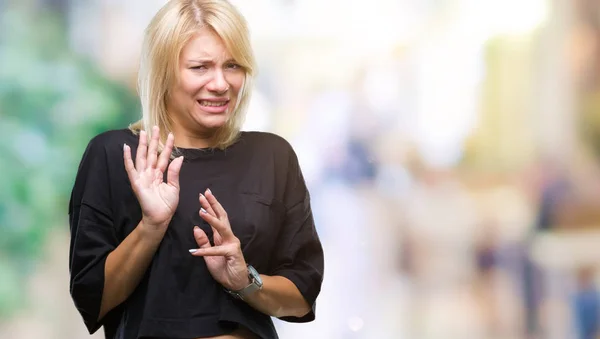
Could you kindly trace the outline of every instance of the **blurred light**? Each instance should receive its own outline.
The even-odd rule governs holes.
[[[259,0],[250,2],[237,0],[231,1],[237,6],[247,19],[254,39],[267,40],[285,37],[290,38],[327,40],[345,44],[354,49],[356,53],[367,55],[376,51],[388,50],[393,46],[417,39],[420,31],[427,23],[425,16],[429,14],[426,6],[419,2],[411,1],[383,0],[372,1],[366,6],[363,0],[306,0],[293,2],[285,4],[275,0]]]
[[[245,131],[271,131],[272,126],[271,121],[272,109],[271,104],[265,96],[257,88],[253,92],[247,111],[246,118],[242,129]]]
[[[251,1],[239,0],[230,1],[237,7],[247,20],[252,39],[262,40],[286,36],[289,30],[289,24],[287,14],[289,11],[280,1],[272,0],[255,0]]]
[[[353,332],[357,332],[361,330],[362,329],[364,325],[364,321],[359,317],[353,317],[349,319],[348,318],[348,323],[349,327]]]
[[[549,12],[548,4],[547,0],[472,0],[465,2],[464,15],[464,19],[476,25],[472,28],[479,29],[486,32],[489,38],[498,35],[521,35],[529,33],[538,27],[547,19]]]
[[[546,0],[529,0],[525,1],[519,0],[491,0],[488,8],[488,18],[494,30],[498,34],[525,34],[530,32],[539,26],[545,19],[548,13],[547,3]],[[482,5],[486,1],[481,1]]]
[[[481,65],[483,56],[481,45],[477,41],[466,39],[461,39],[460,32],[453,28],[424,44],[421,48],[418,55],[418,111],[416,128],[413,132],[425,161],[432,166],[446,167],[455,165],[461,158],[464,141],[470,134],[476,125],[478,113],[477,105],[479,86],[483,78],[483,74]]]
[[[398,78],[398,72],[394,72],[391,65],[384,64],[383,67],[372,66],[367,69],[364,81],[363,86],[369,106],[375,110],[376,112],[388,110],[392,107],[397,107],[401,104],[398,101],[398,93],[401,93],[400,82]]]

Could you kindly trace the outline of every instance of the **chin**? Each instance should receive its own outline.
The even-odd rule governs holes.
[[[203,116],[197,119],[195,119],[197,123],[207,129],[211,129],[212,130],[217,129],[223,126],[227,123],[228,119],[228,115],[213,115],[211,116]]]

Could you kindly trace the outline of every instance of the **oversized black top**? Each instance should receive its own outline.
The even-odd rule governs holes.
[[[212,240],[212,229],[200,217],[198,195],[209,187],[227,212],[233,232],[240,239],[245,260],[263,274],[284,276],[294,283],[314,310],[303,318],[287,317],[282,320],[294,322],[306,322],[314,319],[315,301],[320,291],[324,269],[323,250],[314,226],[309,195],[294,150],[284,139],[273,134],[258,132],[243,132],[237,143],[224,150],[180,149],[185,158],[180,173],[180,198],[178,207],[159,247],[142,281],[129,298],[97,322],[104,283],[104,267],[107,256],[134,229],[141,219],[141,209],[129,182],[123,163],[123,144],[127,143],[132,149],[133,160],[137,149],[138,138],[128,130],[116,130],[100,134],[91,140],[82,158],[72,192],[69,208],[71,237],[70,248],[70,290],[72,298],[91,334],[104,324],[106,338],[132,339],[137,338],[195,338],[228,334],[241,325],[263,338],[278,338],[270,317],[254,309],[245,302],[231,298],[211,276],[202,257],[192,257],[187,250],[198,247],[193,236],[193,226],[199,225]]]

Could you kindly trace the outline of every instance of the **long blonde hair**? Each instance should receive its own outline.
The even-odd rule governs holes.
[[[179,80],[179,59],[184,46],[201,28],[210,28],[220,37],[233,58],[245,71],[245,79],[231,117],[224,126],[218,129],[214,137],[214,148],[224,149],[234,143],[239,135],[245,116],[251,93],[255,71],[255,62],[246,21],[238,10],[226,0],[170,0],[157,12],[146,29],[141,54],[138,78],[138,91],[142,108],[142,118],[128,127],[136,134],[141,130],[151,131],[152,126],[159,126],[161,133],[161,148],[172,128],[166,107],[166,100],[170,87]]]

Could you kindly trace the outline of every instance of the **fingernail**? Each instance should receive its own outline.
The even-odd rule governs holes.
[[[195,226],[193,230],[195,231],[201,229],[197,226]]]
[[[194,253],[198,251],[198,249],[189,249],[190,254],[191,253]]]
[[[127,147],[127,145],[125,142],[123,146],[123,151],[125,151]]]
[[[205,209],[203,208],[200,209],[201,213],[207,214],[205,213],[207,213]]]
[[[199,197],[203,197],[205,196],[201,193],[200,192]]]
[[[207,188],[207,192],[210,194],[212,194],[212,190],[211,192],[210,188]]]

